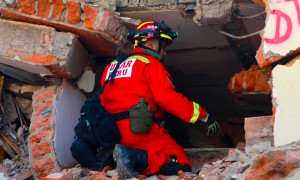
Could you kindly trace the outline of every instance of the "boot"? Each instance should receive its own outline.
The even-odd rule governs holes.
[[[137,150],[123,146],[124,145],[117,144],[114,149],[113,156],[117,164],[117,171],[120,178],[121,179],[126,179],[137,178],[137,173],[138,172],[134,171],[138,169],[142,171],[145,170],[148,166],[148,155],[146,151],[142,150]]]

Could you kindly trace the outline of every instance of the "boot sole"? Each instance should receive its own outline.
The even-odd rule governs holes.
[[[119,154],[117,150],[120,145],[117,144],[114,149],[113,153],[113,157],[116,162],[118,175],[120,179],[129,179],[134,178],[129,172],[125,165],[123,163],[120,159]]]

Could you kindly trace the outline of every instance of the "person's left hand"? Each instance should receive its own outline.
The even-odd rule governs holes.
[[[220,127],[217,121],[215,121],[215,120],[212,116],[208,114],[206,118],[205,117],[206,121],[207,122],[200,121],[200,123],[204,125],[207,129],[207,135],[213,135],[220,131]]]

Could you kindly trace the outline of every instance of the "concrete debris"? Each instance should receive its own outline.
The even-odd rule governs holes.
[[[93,91],[95,83],[95,72],[94,74],[91,68],[87,68],[83,73],[77,82],[78,88],[82,90],[87,93],[89,93]]]
[[[271,142],[272,145],[273,143],[273,138],[274,140],[273,133],[273,127],[272,116],[259,116],[261,117],[257,117],[245,118],[245,123],[244,127],[245,131],[245,135],[246,145],[249,146],[255,145],[264,142]]]
[[[22,112],[27,119],[30,119],[30,117],[33,111],[32,106],[32,101],[24,98],[18,97],[16,97],[16,103],[21,112]]]
[[[202,1],[197,1],[197,4],[195,10],[196,15],[193,18],[193,20],[196,24],[201,25],[205,25],[207,24],[220,27],[225,24],[229,22],[230,22],[231,18],[233,4],[233,0],[200,0]]]
[[[29,162],[27,158],[20,157],[16,157],[16,158],[11,160],[9,159],[5,159],[3,162],[3,166],[9,170],[8,176],[12,178],[23,177],[22,179],[26,179],[30,177],[32,177],[31,171],[27,171],[30,170],[30,166]]]
[[[5,112],[6,118],[8,122],[14,122],[18,117],[18,115],[12,95],[7,93],[3,93],[5,94],[4,97],[6,98],[3,98],[3,103],[2,101],[3,108]]]

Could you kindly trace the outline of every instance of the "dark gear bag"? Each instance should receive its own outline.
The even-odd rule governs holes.
[[[96,161],[92,161],[91,159],[95,158],[94,150],[100,147],[114,147],[117,142],[120,141],[120,133],[118,128],[113,117],[102,107],[100,98],[99,97],[103,92],[105,87],[108,82],[113,83],[114,78],[119,67],[121,62],[131,55],[122,55],[117,57],[118,62],[116,67],[112,73],[109,77],[105,82],[100,90],[92,97],[86,100],[80,111],[81,114],[79,123],[74,127],[76,138],[71,147],[71,151],[74,158],[76,160],[81,164],[87,167],[94,167]]]

